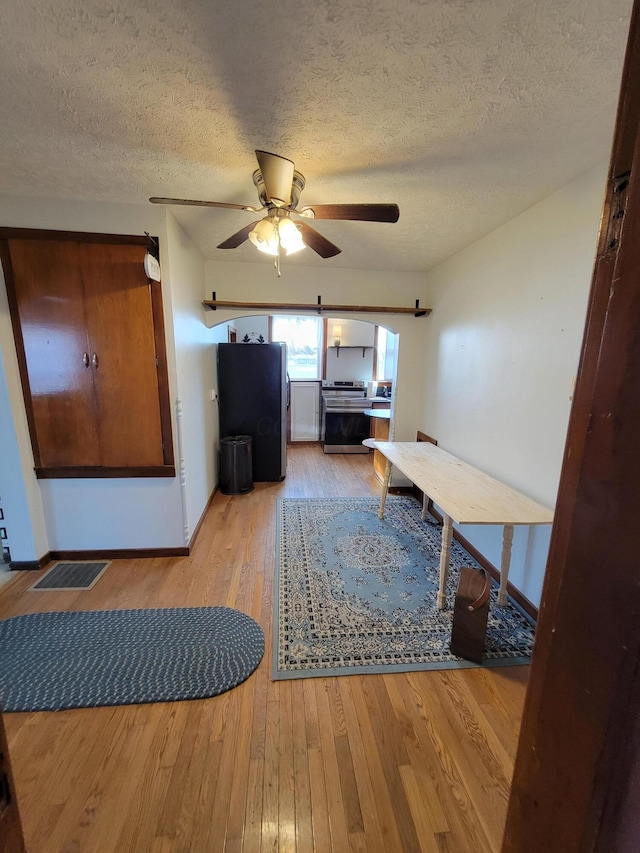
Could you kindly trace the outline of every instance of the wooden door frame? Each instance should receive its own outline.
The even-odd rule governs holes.
[[[606,853],[636,851],[640,824],[639,801],[640,769],[640,535],[640,442],[637,435],[640,418],[640,93],[640,0],[635,1],[631,22],[612,153],[578,377],[569,426],[534,651],[502,849],[504,853]]]

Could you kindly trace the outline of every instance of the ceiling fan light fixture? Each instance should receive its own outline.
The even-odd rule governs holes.
[[[302,239],[300,232],[293,221],[289,218],[279,219],[278,227],[280,239],[280,243],[288,255],[293,254],[305,248],[305,244]]]
[[[256,223],[255,227],[248,235],[250,240],[261,252],[272,255],[276,255],[278,251],[279,240],[278,239],[278,230],[273,221],[267,217]]]
[[[250,240],[261,252],[271,255],[278,255],[278,245],[289,255],[293,254],[305,248],[300,232],[293,221],[288,218],[277,219],[266,217],[257,223],[252,231],[248,235]]]

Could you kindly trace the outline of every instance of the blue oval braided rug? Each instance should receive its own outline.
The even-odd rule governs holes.
[[[259,664],[264,652],[264,635],[259,625],[246,614],[226,607],[175,608],[37,613],[14,617],[0,621],[0,704],[4,712],[32,711],[173,701],[215,696],[236,686],[249,677]]]

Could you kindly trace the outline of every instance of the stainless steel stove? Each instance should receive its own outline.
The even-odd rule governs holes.
[[[361,442],[370,435],[369,417],[363,411],[371,407],[371,401],[366,395],[366,383],[361,380],[335,380],[322,383],[322,431],[321,436],[324,453],[368,453],[370,449]]]

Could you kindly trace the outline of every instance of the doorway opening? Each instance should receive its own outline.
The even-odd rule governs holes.
[[[339,441],[332,426],[329,452],[354,452],[369,453],[370,448],[361,444],[363,440],[374,437],[384,440],[393,435],[393,419],[400,333],[376,323],[344,317],[320,317],[292,314],[262,314],[238,317],[217,325],[219,341],[231,341],[232,333],[237,343],[252,344],[282,342],[287,344],[287,367],[290,380],[291,397],[287,429],[289,443],[324,443],[326,438],[327,398],[336,396],[336,388],[342,397],[350,396],[350,411],[335,411],[331,416],[331,422],[344,436]],[[378,464],[375,474],[381,479],[382,473]],[[375,417],[371,413],[372,408],[378,413]]]

